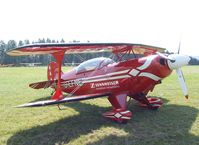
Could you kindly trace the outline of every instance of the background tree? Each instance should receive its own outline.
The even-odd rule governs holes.
[[[61,43],[65,43],[64,39],[62,38],[60,42]]]
[[[5,45],[4,41],[1,40],[0,43],[0,64],[3,64],[4,62],[5,53],[6,49],[6,43]]]
[[[191,65],[199,65],[199,59],[196,57],[191,57],[191,59],[189,63]]]
[[[18,44],[18,48],[19,47],[24,45],[24,43],[21,39]]]
[[[3,61],[7,64],[18,64],[19,62],[18,63],[18,58],[17,57],[13,57],[6,55],[5,56],[5,61]],[[17,44],[15,40],[9,40],[7,44],[6,51],[8,51],[17,47]]]
[[[30,44],[30,42],[27,38],[24,42],[25,46],[26,45]]]
[[[46,43],[51,43],[51,40],[48,38],[47,37]]]

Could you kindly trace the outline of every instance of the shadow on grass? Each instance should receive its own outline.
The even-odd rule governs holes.
[[[105,136],[101,138],[99,137],[97,141],[91,142],[86,141],[88,145],[107,144],[122,144],[120,145],[127,144],[175,144],[188,145],[186,144],[198,145],[199,141],[199,137],[193,135],[189,133],[190,128],[195,120],[198,113],[197,109],[185,106],[181,106],[165,104],[161,109],[157,111],[153,111],[141,108],[134,103],[129,105],[129,109],[133,112],[133,118],[126,124],[118,124],[110,121],[100,116],[100,114],[109,110],[110,108],[99,107],[97,106],[78,102],[78,103],[67,104],[66,106],[74,109],[80,112],[80,114],[75,116],[65,118],[58,121],[43,126],[39,126],[26,130],[18,132],[14,135],[10,137],[7,143],[9,145],[28,145],[26,144],[44,145],[65,144],[73,142],[76,139],[83,135],[87,135],[90,133],[103,127],[112,127],[126,132],[126,136],[117,136],[117,134],[105,134]],[[79,142],[80,145],[85,143]],[[165,103],[168,100],[164,100]]]

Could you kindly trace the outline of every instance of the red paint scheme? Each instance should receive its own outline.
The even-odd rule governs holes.
[[[126,102],[127,96],[131,97],[140,102],[143,106],[147,106],[152,109],[158,109],[162,104],[161,100],[155,98],[151,99],[146,98],[146,96],[149,91],[153,91],[154,87],[162,81],[160,80],[155,80],[145,76],[139,76],[139,74],[145,73],[149,73],[159,77],[162,79],[170,75],[172,71],[168,67],[165,60],[164,65],[160,64],[160,60],[161,58],[157,55],[149,56],[137,59],[133,59],[116,63],[111,64],[99,69],[96,69],[92,71],[87,71],[79,73],[76,72],[76,69],[71,70],[71,71],[64,74],[62,76],[62,82],[64,82],[63,80],[75,80],[87,78],[91,77],[93,78],[102,75],[110,74],[114,72],[121,72],[125,70],[127,71],[124,73],[113,75],[115,74],[105,77],[99,77],[102,78],[116,78],[119,76],[130,76],[126,78],[98,81],[95,83],[102,84],[108,82],[118,81],[117,85],[113,87],[101,87],[97,88],[92,86],[93,83],[85,83],[75,91],[74,90],[78,87],[76,86],[66,88],[62,88],[63,92],[69,93],[73,92],[73,94],[78,95],[94,94],[97,93],[108,92],[111,94],[108,98],[114,109],[110,112],[103,114],[104,116],[120,122],[125,122],[129,119],[116,118],[118,117],[111,118],[113,116],[119,112],[126,111],[127,109]],[[141,70],[139,72],[136,76],[133,76],[129,73],[134,69],[138,70],[137,68],[144,65],[144,64],[151,59],[153,59],[148,67]],[[126,115],[129,116],[126,118],[131,118],[131,113],[128,112]],[[151,104],[155,104],[154,108]],[[110,114],[114,114],[111,117]]]
[[[64,73],[61,72],[61,66],[64,55],[64,53],[68,51],[72,51],[73,47],[77,51],[82,51],[88,48],[96,50],[100,50],[106,46],[112,50],[115,54],[119,56],[118,53],[126,50],[130,52],[135,46],[134,44],[130,49],[129,47],[131,46],[122,44],[118,45],[90,45],[88,46],[82,45],[78,46],[74,45],[66,47],[65,45],[62,51],[58,46],[54,47],[50,46],[44,46],[39,49],[39,44],[37,47],[35,46],[24,47],[13,51],[13,55],[21,54],[25,53],[25,55],[30,53],[37,54],[37,52],[40,54],[51,53],[56,60],[56,63],[52,61],[48,68],[48,79],[49,81],[30,84],[30,88],[31,87],[35,89],[46,88],[50,87],[55,89],[54,95],[52,96],[53,104],[60,103],[54,101],[63,99],[63,92],[78,96],[87,95],[94,98],[96,93],[99,96],[105,93],[109,94],[108,99],[111,104],[114,108],[112,110],[103,114],[106,117],[118,122],[123,123],[127,122],[131,118],[132,114],[127,108],[127,95],[141,103],[139,104],[150,109],[158,109],[162,105],[162,101],[157,98],[151,98],[147,97],[148,92],[153,90],[155,86],[161,82],[161,80],[170,75],[172,71],[168,66],[167,61],[158,55],[148,55],[155,52],[150,46],[144,46],[146,50],[151,50],[143,52],[143,54],[147,54],[148,56],[111,63],[104,65],[106,66],[95,68],[97,69],[86,71],[82,71],[78,72],[78,68],[75,68],[68,72]],[[139,48],[138,44],[135,48]],[[39,105],[41,106],[45,104]]]
[[[128,70],[126,73],[111,75],[111,77],[115,77],[123,75],[129,75],[129,78],[117,79],[116,79],[119,83],[118,87],[111,89],[110,88],[106,89],[106,88],[98,90],[95,88],[91,88],[91,83],[87,83],[80,87],[74,94],[77,95],[97,93],[99,93],[103,91],[106,92],[112,92],[112,94],[117,94],[123,92],[130,95],[131,94],[135,94],[142,93],[146,94],[151,90],[153,89],[155,85],[160,83],[160,81],[156,81],[147,77],[133,76],[130,75],[129,72],[134,69],[142,65],[146,62],[148,57],[152,57],[150,56],[146,57],[145,57],[138,59],[134,59],[120,62],[111,64],[102,68],[93,70],[94,71],[88,71],[80,73],[77,73],[75,69],[72,70],[62,75],[62,80],[72,80],[91,77],[108,74],[115,72],[119,72],[121,71]],[[165,77],[169,76],[172,71],[168,68],[167,64],[163,65],[160,64],[160,57],[156,55],[154,55],[153,61],[152,61],[150,66],[145,69],[140,71],[138,75],[143,72],[145,72],[153,74],[161,78],[165,78]],[[74,87],[64,88],[63,87],[63,91],[69,93],[73,91],[76,87],[75,85]],[[98,83],[108,82],[106,81],[100,81]],[[103,77],[101,78],[105,78],[107,77]],[[110,77],[109,75],[107,78]]]

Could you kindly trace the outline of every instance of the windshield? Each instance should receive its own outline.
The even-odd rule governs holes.
[[[114,63],[114,61],[112,59],[103,57],[98,57],[100,58],[96,58],[88,60],[82,63],[76,68],[77,72],[77,73],[87,71],[93,70],[99,68],[101,68],[109,64]]]

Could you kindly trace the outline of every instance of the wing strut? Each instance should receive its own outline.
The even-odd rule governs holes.
[[[61,86],[61,71],[62,61],[64,57],[65,51],[60,51],[52,54],[54,58],[55,58],[58,65],[58,78],[57,87],[55,93],[52,97],[51,99],[54,100],[58,100],[63,99],[63,94]]]

